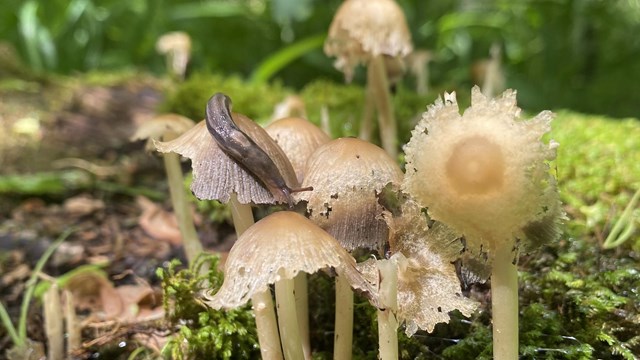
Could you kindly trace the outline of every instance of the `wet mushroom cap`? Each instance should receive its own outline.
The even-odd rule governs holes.
[[[254,293],[266,290],[268,286],[283,278],[292,279],[299,272],[314,273],[323,268],[334,268],[340,273],[346,273],[347,278],[352,279],[359,276],[355,269],[355,261],[338,243],[335,239],[312,222],[301,215],[291,211],[281,211],[272,214],[254,224],[240,236],[229,253],[225,266],[225,281],[216,294],[208,297],[208,305],[216,309],[238,307],[246,303]]]
[[[314,124],[304,119],[296,117],[290,117],[277,120],[272,123],[265,128],[267,132],[275,141],[280,146],[291,162],[299,181],[304,178],[304,168],[307,160],[316,149],[322,145],[330,141],[330,137]]]
[[[155,142],[156,148],[161,152],[175,152],[192,160],[193,179],[191,190],[198,199],[214,199],[225,203],[229,200],[231,193],[237,193],[239,202],[261,204],[280,202],[285,203],[286,199],[276,199],[272,193],[257,179],[253,175],[222,151],[206,128],[205,120],[201,122],[177,139],[167,142]],[[292,188],[297,188],[299,184],[292,166],[284,153],[271,137],[256,123],[242,114],[232,113],[233,118],[236,124],[240,129],[254,140],[257,145],[269,155],[278,168],[286,183]]]
[[[337,239],[346,249],[351,250],[358,248],[379,249],[387,239],[388,229],[384,221],[379,218],[384,210],[378,201],[378,196],[384,187],[391,183],[401,184],[403,174],[397,163],[382,149],[363,140],[352,138],[340,138],[321,146],[309,159],[305,171],[306,175],[302,186],[313,186],[313,192],[299,193],[298,198],[308,202],[307,207],[311,219]]]
[[[345,73],[348,80],[352,77],[354,67],[360,63],[366,63],[372,56],[385,55],[392,57],[404,57],[412,51],[411,35],[409,31],[403,11],[394,0],[347,0],[342,3],[331,23],[328,36],[324,46],[325,55],[337,57],[335,67]]]

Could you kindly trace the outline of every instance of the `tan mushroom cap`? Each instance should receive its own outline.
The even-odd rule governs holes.
[[[156,45],[156,49],[159,53],[164,54],[177,51],[184,52],[190,52],[191,48],[191,39],[187,33],[180,31],[176,31],[174,32],[170,32],[163,35],[157,40]]]
[[[228,255],[225,266],[225,276],[224,283],[216,294],[208,297],[208,305],[215,309],[239,307],[246,303],[254,293],[267,290],[268,286],[282,279],[292,279],[298,272],[313,273],[324,268],[335,268],[338,273],[344,275],[351,283],[356,282],[368,289],[361,289],[373,294],[373,288],[369,288],[355,268],[355,261],[338,243],[335,239],[309,220],[297,213],[288,211],[281,211],[272,214],[259,221],[248,229],[240,236]]]
[[[313,191],[299,194],[298,199],[307,201],[311,220],[331,234],[348,250],[359,248],[378,249],[386,242],[388,233],[387,225],[380,217],[384,209],[378,202],[378,195],[388,183],[401,183],[403,174],[397,163],[382,149],[366,141],[354,138],[341,138],[329,142],[318,149],[307,162],[303,186],[313,186]]]
[[[163,114],[155,117],[148,121],[142,122],[136,129],[135,133],[130,138],[131,141],[150,139],[161,139],[166,134],[171,132],[178,135],[184,133],[193,127],[195,123],[190,119],[177,114]]]
[[[276,199],[263,184],[251,174],[222,151],[206,128],[205,121],[201,121],[189,131],[173,141],[155,143],[157,150],[161,152],[175,152],[192,160],[193,179],[191,190],[198,199],[213,199],[227,203],[232,193],[237,192],[239,203],[250,203],[263,204],[279,202],[286,203],[287,199]],[[232,113],[233,118],[237,126],[254,140],[256,144],[270,156],[278,168],[286,183],[292,188],[297,188],[299,184],[292,166],[284,153],[266,131],[246,116],[236,113]]]
[[[463,296],[459,280],[453,262],[459,257],[463,247],[458,235],[441,223],[435,222],[430,228],[427,224],[427,218],[418,204],[408,198],[402,205],[401,212],[398,216],[384,215],[392,234],[391,251],[398,265],[398,319],[406,323],[405,333],[410,337],[419,329],[431,332],[437,323],[449,323],[449,311],[458,310],[465,316],[470,316],[476,309],[477,303]]]
[[[297,117],[289,117],[277,120],[272,123],[265,128],[267,132],[275,141],[280,146],[291,162],[299,181],[302,182],[304,175],[304,168],[308,159],[314,151],[322,145],[330,141],[330,137],[314,124],[304,119]]]
[[[477,254],[488,250],[490,259],[497,246],[513,246],[515,238],[524,239],[523,227],[541,220],[558,209],[558,199],[554,180],[550,175],[547,161],[555,158],[556,142],[545,143],[542,138],[549,130],[553,114],[546,110],[529,120],[521,120],[515,91],[509,90],[496,99],[490,99],[482,95],[478,87],[473,87],[471,97],[471,106],[460,115],[455,94],[445,94],[445,100],[439,99],[423,114],[423,118],[412,133],[412,138],[405,148],[407,163],[403,189],[428,210],[431,217],[446,224],[465,236],[469,250]]]
[[[345,77],[350,80],[353,74],[353,68],[360,63],[366,63],[372,56],[385,55],[392,57],[403,57],[410,53],[413,47],[410,34],[403,11],[394,0],[346,0],[341,5],[333,19],[329,30],[329,34],[324,46],[325,54],[336,57],[335,67],[345,73]]]

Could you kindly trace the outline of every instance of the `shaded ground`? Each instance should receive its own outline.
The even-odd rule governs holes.
[[[40,85],[23,83],[17,88],[0,91],[0,138],[5,139],[0,146],[3,180],[0,207],[0,299],[13,319],[17,319],[26,283],[35,264],[58,236],[69,228],[75,229],[47,264],[43,272],[49,276],[58,277],[82,266],[95,265],[106,277],[105,288],[133,285],[157,290],[159,285],[155,270],[171,259],[185,259],[175,219],[169,209],[162,161],[156,156],[145,152],[143,143],[129,143],[135,125],[152,117],[160,99],[160,85],[157,81],[142,79],[121,85],[107,86],[69,85],[52,90]],[[199,219],[200,237],[207,248],[227,250],[234,238],[230,226]],[[102,343],[126,337],[127,326],[115,332],[113,324],[103,324],[93,329],[89,337]],[[45,342],[41,309],[34,305],[28,318],[29,337],[34,341]],[[109,311],[105,307],[109,297],[99,288],[88,290],[96,303],[85,304],[84,315]],[[0,326],[0,349],[11,348],[11,339]],[[152,309],[162,305],[158,297],[144,305]],[[104,317],[98,316],[92,320],[100,325]],[[79,357],[89,356],[88,352],[78,352]],[[8,175],[21,174],[11,181]],[[0,358],[4,358],[5,352],[0,350]]]

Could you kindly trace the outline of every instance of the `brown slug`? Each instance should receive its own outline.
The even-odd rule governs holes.
[[[287,185],[279,169],[267,153],[250,137],[244,132],[238,128],[231,115],[231,98],[221,93],[216,93],[208,100],[206,108],[206,127],[220,148],[229,156],[261,182],[276,199],[285,198],[290,207],[293,207],[293,200],[291,194],[296,192],[313,190],[312,187],[292,189]]]

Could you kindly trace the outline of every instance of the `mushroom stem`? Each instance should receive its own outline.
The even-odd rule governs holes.
[[[368,87],[371,89],[374,102],[378,111],[378,118],[380,135],[382,146],[393,159],[397,159],[397,126],[393,111],[393,105],[391,101],[391,95],[389,89],[389,82],[387,77],[384,59],[381,54],[372,58],[368,64],[367,79]]]
[[[379,360],[398,360],[398,340],[397,335],[398,323],[396,318],[397,304],[397,284],[398,280],[397,265],[393,260],[379,260],[378,266],[380,277],[380,304],[385,309],[378,309],[377,313],[378,317],[379,349]]]
[[[256,322],[262,360],[282,360],[283,358],[273,301],[269,290],[254,294],[251,300]],[[249,204],[242,204],[237,200],[237,196],[234,192],[229,201],[229,205],[231,209],[234,225],[237,235],[239,236],[254,223],[253,215]]]
[[[294,290],[299,331],[302,343],[303,350],[305,358],[310,360],[312,357],[309,334],[309,323],[308,300],[308,288],[307,273],[300,272],[294,279]]]
[[[185,195],[182,170],[181,171],[179,155],[175,153],[164,153],[163,157],[170,193],[172,204],[182,238],[186,256],[189,263],[192,264],[199,254],[203,252],[203,248],[198,237],[194,224],[190,207]],[[162,141],[167,141],[172,140],[176,136],[169,135],[165,135]],[[202,270],[207,272],[207,269]]]
[[[276,303],[278,315],[278,321],[284,355],[286,360],[300,360],[305,358],[303,351],[295,302],[294,279],[286,279],[282,268],[281,270],[281,279],[275,283],[275,289]]]
[[[517,268],[514,262],[514,254],[510,246],[499,246],[496,251],[491,277],[491,287],[493,330],[493,354],[495,360],[517,359],[519,342],[518,337],[518,277]]]
[[[349,283],[345,277],[338,275],[336,278],[336,298],[335,311],[334,344],[334,360],[350,360],[352,357],[353,320],[353,292]]]
[[[372,134],[373,130],[372,117],[373,117],[376,105],[375,102],[374,92],[372,88],[373,84],[370,80],[367,84],[365,96],[365,106],[362,117],[360,125],[359,134],[359,138],[363,140],[371,142]]]

